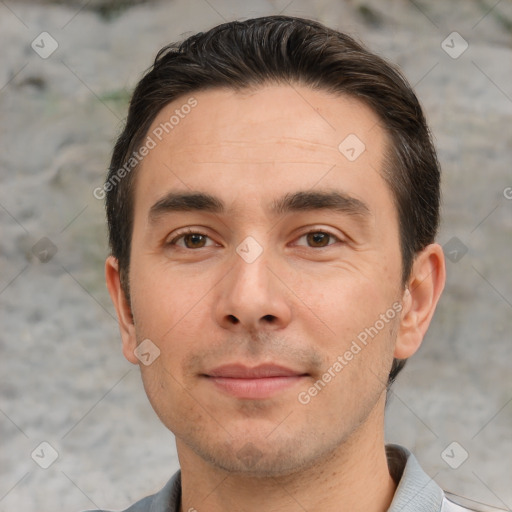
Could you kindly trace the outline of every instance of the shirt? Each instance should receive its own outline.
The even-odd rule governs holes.
[[[390,474],[394,480],[398,484],[388,512],[463,512],[467,511],[488,512],[495,512],[501,510],[496,508],[481,504],[443,491],[434,480],[425,473],[412,453],[404,447],[394,444],[387,444],[386,452]],[[178,470],[167,483],[162,490],[137,502],[123,512],[179,512],[181,497],[181,470]],[[105,511],[88,511],[92,512],[107,512]]]

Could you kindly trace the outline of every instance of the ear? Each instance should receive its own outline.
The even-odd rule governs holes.
[[[122,288],[120,279],[118,263],[117,259],[110,255],[106,260],[105,267],[106,284],[112,301],[115,307],[117,314],[119,327],[122,340],[123,354],[128,361],[134,364],[138,364],[138,360],[135,355],[134,351],[137,345],[136,341],[135,328],[132,315],[131,307]]]
[[[428,328],[441,294],[444,288],[446,276],[445,261],[442,247],[438,244],[430,244],[422,251],[415,258],[410,276],[407,283],[402,302],[403,307],[400,325],[395,346],[394,357],[398,359],[407,359],[417,351]]]

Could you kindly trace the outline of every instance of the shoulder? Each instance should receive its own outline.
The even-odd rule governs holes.
[[[181,472],[179,469],[167,483],[162,490],[155,494],[146,497],[138,501],[122,512],[178,512],[179,510],[181,498]],[[109,512],[105,510],[92,510],[86,512]]]
[[[473,512],[505,512],[505,509],[502,509],[477,502],[445,491],[441,511],[439,512],[464,512],[468,511]]]
[[[443,490],[422,468],[413,454],[401,445],[389,444],[385,446],[390,474],[397,484],[397,488],[388,512],[506,512],[506,510],[479,503]]]

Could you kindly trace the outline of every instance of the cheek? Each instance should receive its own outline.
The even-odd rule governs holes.
[[[310,307],[312,312],[320,321],[328,335],[326,339],[327,345],[342,351],[344,345],[366,327],[373,324],[384,307],[385,302],[375,280],[354,272],[349,272],[344,269],[339,269],[339,272],[334,272],[322,283],[313,280],[305,284],[304,291],[308,290],[306,303]]]
[[[311,398],[312,403],[318,410],[329,411],[330,421],[341,421],[338,415],[342,412],[345,419],[361,415],[361,420],[386,388],[389,373],[393,357],[393,340],[396,328],[396,322],[391,321],[379,330],[380,324],[375,327],[375,321],[367,327],[362,328],[354,335],[339,339],[336,347],[331,347],[330,355],[322,373],[306,392]]]
[[[178,374],[179,358],[174,358],[171,364],[167,354],[162,352],[161,356],[150,366],[141,368],[142,380],[146,394],[154,410],[164,425],[171,430],[176,433],[185,428],[191,428],[190,425],[201,425],[202,412],[195,400],[191,399],[191,394],[185,391],[182,380]]]
[[[160,260],[153,263],[145,262],[141,259],[132,265],[133,271],[131,278],[132,304],[138,334],[164,342],[175,337],[177,333],[192,333],[197,324],[199,311],[204,311],[205,305],[209,299],[207,292],[213,286],[209,284],[207,273],[184,273],[171,268],[167,262]]]
[[[332,278],[330,288],[322,293],[315,293],[316,288],[311,285],[310,290],[311,303],[315,305],[314,311],[322,321],[327,336],[318,335],[318,330],[312,334],[316,345],[324,351],[327,363],[323,371],[329,371],[337,377],[325,376],[342,387],[346,386],[356,392],[372,385],[371,380],[379,389],[386,382],[393,356],[393,349],[401,314],[395,310],[399,305],[397,297],[389,283],[384,279],[372,278],[361,278],[361,274],[357,275],[346,274],[335,283]]]
[[[212,331],[211,325],[206,325],[206,321],[209,316],[204,313],[211,305],[211,299],[199,283],[192,280],[178,277],[162,270],[144,273],[144,266],[139,265],[137,273],[133,277],[132,282],[133,312],[138,344],[149,338],[159,352],[158,358],[148,366],[141,365],[142,378],[145,390],[154,409],[164,423],[168,425],[173,411],[187,409],[191,406],[186,404],[186,397],[183,393],[183,387],[189,387],[190,382],[183,373],[183,362],[190,353],[198,353],[209,341],[206,336]]]
[[[155,275],[147,277],[140,290],[134,312],[137,339],[139,343],[143,340],[150,339],[159,350],[159,355],[152,364],[147,366],[141,365],[141,374],[145,390],[153,408],[163,423],[169,427],[177,428],[186,417],[199,420],[201,416],[201,410],[197,408],[191,394],[183,391],[190,388],[191,383],[188,375],[184,375],[184,362],[190,354],[201,353],[201,349],[209,344],[208,335],[211,331],[211,325],[206,325],[204,311],[211,306],[209,298],[193,288],[184,292],[175,291],[187,289],[183,283],[169,284]],[[188,411],[185,416],[182,411]]]

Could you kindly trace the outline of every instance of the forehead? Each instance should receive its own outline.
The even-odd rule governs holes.
[[[231,200],[237,201],[236,191],[249,189],[268,198],[276,188],[312,188],[318,183],[324,188],[342,184],[350,187],[355,195],[369,187],[380,189],[387,188],[380,175],[387,138],[376,114],[360,100],[296,85],[272,85],[249,91],[240,92],[220,88],[197,92],[178,98],[159,112],[147,134],[153,147],[143,159],[138,170],[135,202],[147,209],[168,189],[204,189],[232,195]]]

